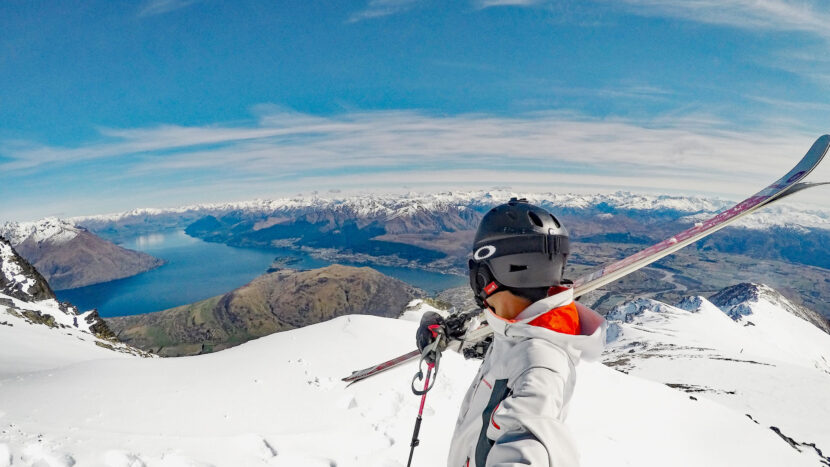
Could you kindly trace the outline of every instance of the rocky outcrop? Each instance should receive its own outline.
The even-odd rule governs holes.
[[[794,303],[775,290],[763,284],[742,283],[723,289],[708,299],[733,319],[738,319],[742,316],[752,315],[751,303],[755,303],[761,300],[765,300],[814,325],[830,335],[830,321],[819,314],[807,308]]]
[[[149,314],[112,318],[106,320],[119,339],[134,346],[166,356],[192,355],[224,349],[261,336],[314,324],[347,314],[366,314],[388,317],[398,317],[409,301],[416,297],[417,290],[403,282],[389,277],[367,267],[359,268],[334,265],[325,268],[307,271],[281,270],[260,276],[248,284],[227,294],[189,305]]]
[[[82,314],[75,306],[67,302],[58,302],[46,279],[27,261],[21,257],[4,237],[0,237],[0,303],[8,313],[26,320],[29,324],[46,326],[52,328],[73,328],[88,332],[101,339],[111,340],[115,338],[114,334],[100,317],[96,309]],[[19,300],[17,305],[13,299]],[[18,303],[23,302],[25,306]]]
[[[32,265],[17,253],[8,241],[0,235],[0,293],[24,301],[38,301],[56,298],[47,281]]]

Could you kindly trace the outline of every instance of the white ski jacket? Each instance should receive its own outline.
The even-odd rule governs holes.
[[[573,289],[568,289],[534,303],[510,322],[485,309],[488,321],[494,332],[494,339],[462,404],[451,444],[447,467],[500,467],[522,465],[559,467],[578,466],[578,455],[568,430],[563,424],[576,379],[575,367],[581,358],[593,360],[599,358],[605,343],[606,324],[604,319],[594,311],[577,303],[581,335],[569,335],[529,324],[535,318],[550,310],[573,303]]]

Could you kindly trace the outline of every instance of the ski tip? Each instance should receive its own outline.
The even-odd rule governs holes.
[[[816,158],[817,161],[820,161],[826,154],[830,148],[830,134],[825,134],[818,138],[813,144],[805,158],[810,157]]]

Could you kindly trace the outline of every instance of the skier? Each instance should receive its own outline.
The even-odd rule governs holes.
[[[494,339],[463,401],[452,440],[448,460],[448,467],[474,467],[520,465],[569,467],[578,465],[578,454],[564,422],[575,382],[575,367],[581,358],[597,359],[604,347],[606,322],[598,313],[574,301],[573,291],[562,278],[569,249],[568,232],[552,214],[521,199],[512,198],[509,202],[491,209],[482,219],[474,240],[473,257],[469,261],[470,283],[479,306],[483,308],[487,321],[494,331]],[[421,352],[437,338],[436,326],[445,326],[444,317],[436,313],[426,313],[422,319],[415,338]]]

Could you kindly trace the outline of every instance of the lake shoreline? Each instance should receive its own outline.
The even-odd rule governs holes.
[[[165,261],[164,266],[133,276],[80,288],[56,291],[59,300],[71,302],[83,311],[97,309],[102,317],[128,316],[155,312],[193,303],[229,292],[268,272],[276,264],[291,269],[315,269],[334,264],[373,268],[386,275],[397,278],[432,295],[468,282],[465,276],[424,270],[408,265],[367,264],[365,257],[355,261],[329,261],[317,252],[305,251],[292,248],[275,248],[269,249],[233,247],[221,243],[209,242],[187,235],[183,230],[147,234],[123,241],[120,246],[149,254]],[[337,255],[337,259],[344,260],[343,255]]]

